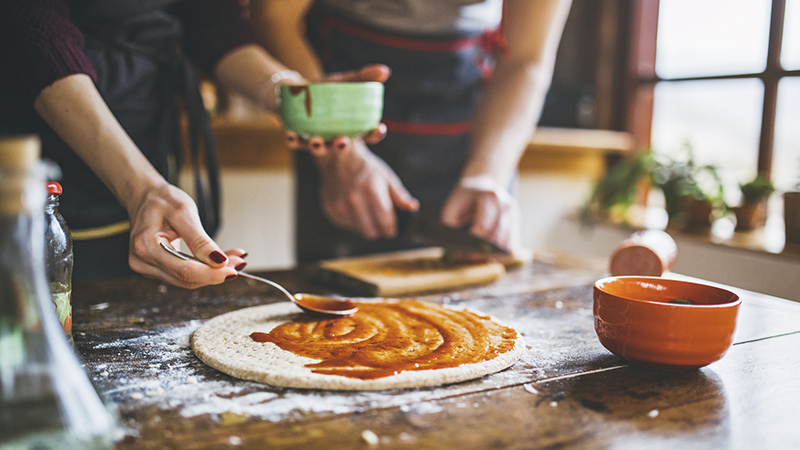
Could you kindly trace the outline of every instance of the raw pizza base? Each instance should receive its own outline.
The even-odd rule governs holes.
[[[191,345],[196,356],[207,365],[236,378],[260,382],[281,387],[333,390],[382,390],[434,386],[466,381],[501,371],[513,365],[521,356],[525,346],[521,333],[517,332],[514,348],[488,361],[434,370],[405,371],[386,377],[366,380],[326,374],[315,373],[304,365],[319,361],[283,350],[271,342],[261,343],[249,338],[252,332],[268,332],[280,324],[299,318],[301,314],[295,305],[290,303],[276,303],[246,308],[221,315],[209,320],[192,334]]]

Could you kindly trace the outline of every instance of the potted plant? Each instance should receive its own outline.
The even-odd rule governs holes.
[[[642,189],[650,186],[651,175],[657,164],[655,157],[648,151],[643,151],[632,158],[626,159],[618,162],[609,170],[605,176],[598,180],[590,197],[581,212],[581,219],[584,223],[589,224],[609,220],[616,222],[622,221],[626,219],[631,208],[636,202],[637,196]]]
[[[736,217],[736,231],[747,231],[763,227],[766,221],[768,201],[770,197],[775,191],[775,187],[767,175],[763,174],[758,174],[755,178],[750,181],[739,186],[742,194],[742,200],[739,206],[733,207],[732,210]]]
[[[699,165],[695,163],[694,156],[691,148],[687,144],[679,158],[664,158],[653,175],[654,179],[653,184],[663,192],[665,203],[665,208],[669,218],[669,226],[673,228],[692,229],[709,227],[713,220],[721,216],[728,208],[724,200],[724,187],[715,165]]]
[[[670,227],[685,229],[710,226],[713,219],[726,211],[727,207],[723,199],[724,190],[716,166],[696,164],[691,148],[687,145],[681,154],[674,158],[648,151],[641,152],[632,158],[620,162],[598,181],[592,194],[582,211],[581,217],[584,223],[591,223],[601,220],[624,220],[643,187],[660,189],[663,194]]]

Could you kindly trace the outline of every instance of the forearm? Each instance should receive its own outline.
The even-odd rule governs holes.
[[[268,54],[263,48],[257,45],[245,45],[230,52],[221,59],[215,68],[215,75],[224,86],[241,94],[265,108],[274,112],[278,109],[274,90],[277,83],[286,82],[303,82],[303,78],[298,74],[287,73],[287,67]]]
[[[251,0],[251,20],[254,32],[258,39],[271,54],[288,67],[299,72],[309,80],[320,80],[323,76],[323,72],[320,62],[305,37],[305,15],[311,2],[307,0]]]
[[[34,101],[34,108],[54,130],[89,166],[108,187],[128,212],[131,224],[128,259],[131,269],[140,274],[165,281],[177,286],[192,288],[221,283],[236,276],[236,268],[243,263],[242,250],[226,256],[204,231],[194,203],[188,194],[167,182],[153,167],[122,128],[105,103],[89,77],[81,74],[64,77],[43,90]],[[187,263],[165,253],[159,245],[181,239],[194,255],[202,259],[206,264]]]
[[[508,184],[535,128],[550,84],[558,45],[571,4],[571,0],[506,0],[504,13],[505,21],[504,32],[510,51],[501,57],[478,110],[469,159],[463,176],[487,176],[504,187]]]
[[[82,159],[111,191],[124,207],[131,213],[147,190],[167,183],[164,179],[154,168],[119,124],[103,100],[92,81],[86,74],[76,74],[59,80],[42,91],[34,102],[35,109],[51,127]]]
[[[249,98],[266,109],[275,111],[277,107],[275,95],[275,83],[302,82],[321,79],[322,71],[313,53],[307,44],[301,30],[303,17],[309,4],[308,0],[252,0],[251,5],[251,22],[257,37],[271,53],[267,52],[263,47],[255,45],[246,45],[233,50],[220,59],[215,68],[215,76],[227,87]],[[298,72],[298,76],[286,71],[290,68]],[[284,74],[290,78],[284,80]]]
[[[525,149],[535,128],[550,83],[551,71],[535,65],[520,65],[513,67],[501,67],[496,72],[486,92],[475,121],[468,162],[463,173],[463,177],[487,176],[502,186],[507,186],[513,176],[519,160]]]

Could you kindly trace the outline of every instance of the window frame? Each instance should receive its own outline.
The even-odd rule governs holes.
[[[800,77],[800,70],[786,70],[781,65],[780,59],[783,39],[786,5],[786,0],[772,0],[766,65],[763,71],[754,73],[668,78],[659,77],[655,71],[658,18],[660,0],[630,0],[628,14],[629,19],[626,73],[628,78],[625,107],[625,129],[633,135],[639,147],[649,147],[651,143],[651,134],[655,85],[661,82],[679,82],[738,79],[760,79],[764,87],[764,95],[761,115],[762,119],[759,140],[757,172],[768,176],[771,176],[775,133],[775,127],[778,98],[778,89],[780,81],[789,77]]]

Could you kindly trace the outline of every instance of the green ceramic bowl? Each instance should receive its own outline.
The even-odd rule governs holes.
[[[330,83],[316,83],[305,85],[281,85],[279,90],[280,112],[284,127],[304,138],[319,136],[327,140],[340,136],[359,137],[374,129],[379,125],[382,114],[384,86],[380,82],[332,82]]]

